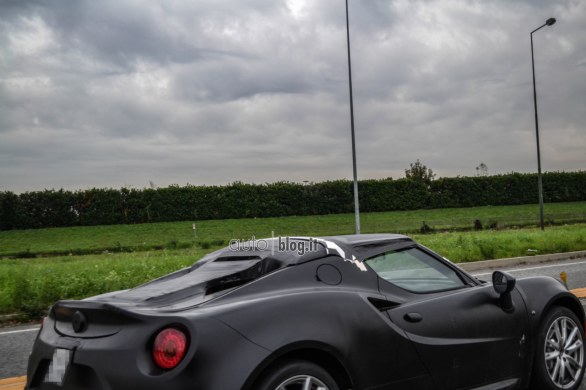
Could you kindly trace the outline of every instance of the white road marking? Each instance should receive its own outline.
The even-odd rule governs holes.
[[[20,333],[35,331],[38,331],[40,327],[36,327],[34,328],[33,328],[17,330],[1,332],[0,331],[0,335],[4,335]]]
[[[533,267],[528,268],[516,269],[506,270],[506,268],[504,268],[505,272],[520,272],[533,270],[550,268],[563,267],[575,265],[586,264],[586,261],[582,261],[580,262],[566,263],[560,264],[548,265]],[[479,274],[471,273],[475,276],[479,276],[490,275],[493,273],[491,272],[487,273],[481,273]]]

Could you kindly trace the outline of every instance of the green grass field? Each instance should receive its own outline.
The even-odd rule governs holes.
[[[118,225],[7,231],[0,231],[0,256],[23,256],[39,254],[51,255],[99,253],[103,251],[140,251],[165,248],[174,249],[196,246],[207,248],[220,245],[227,245],[230,239],[240,239],[270,237],[272,231],[276,235],[305,235],[318,236],[354,233],[354,214],[336,214],[334,215],[272,218],[195,221],[128,225]],[[538,223],[538,205],[533,205],[485,207],[365,213],[361,214],[362,233],[388,232],[407,233],[418,232],[424,223],[437,230],[472,229],[478,219],[485,229],[490,226],[501,228],[534,225]],[[558,224],[565,223],[586,222],[586,202],[545,204],[546,221]],[[196,238],[192,227],[192,223],[196,224]]]
[[[411,235],[415,240],[457,263],[494,259],[576,251],[586,250],[586,224],[577,224],[573,225],[548,227],[543,232],[538,228],[513,229],[497,231],[493,230],[474,232],[462,232],[440,233],[420,235]]]
[[[192,222],[64,228],[0,232],[0,254],[4,255],[23,252],[47,254],[51,252],[77,254],[84,251],[95,251],[99,254],[79,255],[65,255],[34,258],[0,259],[0,314],[20,313],[23,319],[37,318],[45,313],[49,305],[60,299],[78,299],[110,291],[130,288],[193,263],[210,251],[227,244],[230,239],[260,238],[270,236],[272,231],[277,235],[321,236],[354,233],[354,215],[348,214],[327,216],[205,221],[197,222],[197,237],[193,236]],[[430,226],[441,230],[432,234],[411,234],[417,241],[456,262],[461,262],[549,253],[586,250],[586,224],[547,227],[543,232],[535,227],[445,232],[441,229],[469,229],[477,218],[485,225],[495,220],[500,228],[512,225],[524,225],[518,222],[523,215],[532,216],[535,225],[537,206],[490,207],[362,214],[362,233],[417,231],[424,221]],[[547,205],[546,215],[578,215],[586,210],[586,202]],[[114,253],[108,249],[125,249],[129,252]]]
[[[3,260],[0,264],[0,314],[13,313],[22,313],[25,319],[36,318],[42,315],[51,304],[60,299],[79,299],[106,292],[130,288],[181,268],[193,263],[210,250],[197,249],[170,251],[166,250],[142,252],[79,256],[66,256],[36,259],[25,259]]]
[[[146,251],[130,253],[112,253],[97,255],[69,256],[29,259],[5,259],[0,262],[0,314],[13,313],[22,313],[24,319],[40,317],[51,304],[60,299],[77,299],[110,291],[130,288],[162,275],[192,264],[213,249],[188,248],[190,249]],[[412,236],[419,242],[455,262],[462,262],[497,258],[569,251],[586,250],[586,224],[550,227],[543,232],[537,228],[495,231],[437,233]]]

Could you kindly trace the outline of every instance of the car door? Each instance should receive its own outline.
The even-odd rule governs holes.
[[[389,300],[402,303],[387,311],[391,321],[404,330],[412,342],[438,388],[446,390],[459,389],[471,389],[490,384],[498,384],[494,388],[509,388],[519,381],[525,357],[525,339],[528,320],[525,305],[517,290],[512,291],[513,310],[508,312],[501,308],[498,295],[490,284],[482,284],[473,280],[444,260],[417,246],[395,250],[390,250],[367,259],[366,263],[379,275],[380,290]]]

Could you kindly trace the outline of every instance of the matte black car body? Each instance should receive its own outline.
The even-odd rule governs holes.
[[[526,388],[531,383],[540,329],[547,313],[554,307],[565,307],[577,316],[583,338],[584,312],[579,301],[557,280],[543,277],[520,279],[510,294],[512,310],[504,310],[501,298],[491,284],[477,280],[446,260],[402,235],[355,235],[319,239],[317,246],[307,251],[280,251],[283,242],[267,239],[268,246],[225,249],[210,254],[192,266],[136,288],[77,301],[60,301],[52,308],[36,341],[29,360],[27,389],[175,389],[220,390],[257,389],[261,379],[285,361],[306,361],[322,368],[331,375],[340,389],[368,390],[397,389],[501,389]],[[421,251],[455,274],[463,282],[461,288],[422,292],[410,291],[385,280],[369,266],[369,259],[390,251],[399,251],[407,249]],[[187,354],[176,368],[166,371],[156,366],[151,355],[153,340],[158,331],[167,327],[182,329],[189,335]],[[46,382],[47,372],[56,348],[72,351],[71,362],[62,387]],[[295,239],[299,242],[316,243],[310,239]]]

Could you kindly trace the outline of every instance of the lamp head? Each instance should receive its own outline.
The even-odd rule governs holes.
[[[556,23],[556,19],[554,18],[550,18],[546,21],[546,25],[549,26],[551,26]]]

